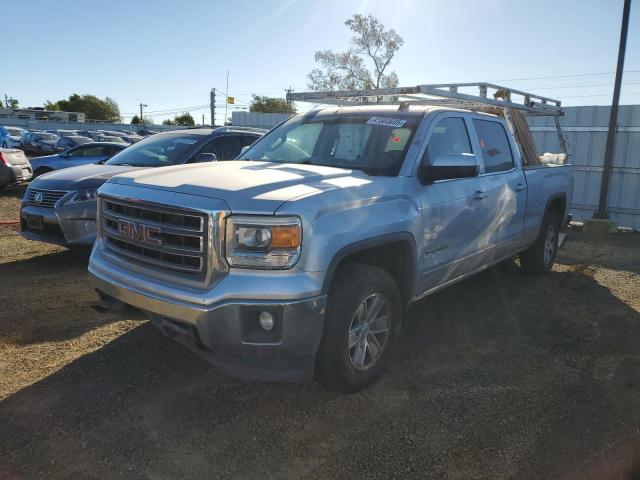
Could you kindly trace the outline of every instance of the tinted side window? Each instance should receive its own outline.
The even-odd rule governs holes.
[[[474,119],[473,121],[482,151],[483,160],[485,168],[485,173],[497,172],[511,170],[514,166],[514,162],[507,134],[502,124],[492,121]]]
[[[215,154],[218,160],[232,160],[239,155],[242,145],[238,136],[223,136],[214,139],[204,146],[200,153],[211,153]]]
[[[112,156],[121,151],[122,149],[121,147],[115,146],[107,146],[109,147],[105,147],[105,154],[111,156]]]
[[[86,147],[81,147],[69,153],[69,156],[74,157],[100,156],[105,155],[105,147],[101,146],[84,146]]]
[[[249,146],[255,142],[259,137],[260,136],[244,135],[240,137],[241,144],[244,148],[244,146]]]
[[[459,117],[450,117],[442,120],[435,127],[430,138],[425,154],[430,162],[434,160],[440,155],[452,153],[456,154],[463,153],[473,153],[471,147],[468,132],[464,120]]]

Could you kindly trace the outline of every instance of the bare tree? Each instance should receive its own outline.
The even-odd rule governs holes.
[[[329,50],[315,52],[314,58],[321,68],[315,68],[308,75],[308,87],[313,90],[349,90],[394,87],[398,85],[398,78],[395,72],[385,73],[395,54],[403,44],[403,39],[392,29],[386,30],[379,20],[371,15],[365,16],[356,14],[344,23],[355,33],[351,39],[352,47],[345,52],[335,53]],[[372,70],[368,68],[367,64],[371,64]]]

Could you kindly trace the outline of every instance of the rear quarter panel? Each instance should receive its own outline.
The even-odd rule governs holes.
[[[554,198],[565,197],[565,210],[562,217],[563,223],[568,214],[572,198],[573,188],[573,174],[571,165],[563,165],[561,166],[546,166],[525,168],[524,172],[528,187],[527,211],[525,216],[523,240],[523,248],[534,242],[537,236],[545,213],[548,206]]]

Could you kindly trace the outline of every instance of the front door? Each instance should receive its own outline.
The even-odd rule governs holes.
[[[487,223],[489,213],[484,200],[484,179],[478,176],[469,178],[441,180],[422,186],[420,198],[423,228],[420,291],[426,291],[452,280],[482,265],[486,239],[481,236],[483,225]],[[464,114],[448,113],[437,118],[427,134],[427,145],[421,161],[429,165],[430,160],[447,153],[474,153],[469,133],[469,121]]]

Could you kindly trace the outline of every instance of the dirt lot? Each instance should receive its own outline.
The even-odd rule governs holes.
[[[523,276],[513,264],[493,269],[418,303],[409,312],[398,354],[384,378],[367,391],[347,396],[313,385],[264,384],[228,379],[176,343],[165,338],[135,314],[99,314],[90,307],[95,299],[87,284],[87,254],[22,240],[11,226],[0,228],[0,478],[315,478],[562,478],[575,479],[640,478],[640,235],[627,234],[595,242],[572,230],[552,274],[542,279]],[[0,192],[0,220],[16,219],[21,190]]]

